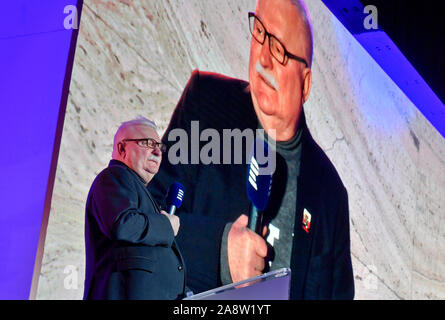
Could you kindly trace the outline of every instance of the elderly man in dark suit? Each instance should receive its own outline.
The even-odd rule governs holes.
[[[108,166],[94,180],[87,199],[85,229],[86,255],[86,273],[84,299],[179,299],[183,297],[185,288],[185,272],[183,260],[175,239],[180,224],[178,216],[170,215],[160,209],[146,187],[158,171],[162,158],[162,152],[166,148],[160,141],[154,123],[143,117],[122,124],[115,135],[112,158]]]
[[[175,150],[177,129],[184,130],[191,139],[197,139],[204,130],[211,129],[223,136],[225,129],[254,130],[263,127],[269,139],[276,140],[277,157],[270,201],[263,215],[263,226],[268,226],[269,234],[266,239],[247,228],[249,207],[246,189],[247,164],[201,163],[193,154],[178,164],[165,160],[149,188],[159,200],[172,181],[180,181],[187,189],[187,197],[178,213],[181,218],[181,228],[178,237],[188,268],[187,284],[195,293],[258,275],[268,269],[291,267],[291,299],[352,299],[354,295],[354,284],[350,250],[349,215],[347,192],[333,165],[311,136],[306,124],[303,107],[309,96],[312,76],[312,29],[305,5],[301,0],[258,0],[255,13],[249,13],[250,31],[252,35],[249,64],[249,83],[220,75],[195,71],[188,83],[175,110],[163,141]],[[189,145],[202,145],[211,135],[207,134],[198,141],[191,141]],[[192,132],[199,123],[199,134]]]

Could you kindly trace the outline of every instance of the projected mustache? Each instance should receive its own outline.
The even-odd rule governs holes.
[[[161,160],[161,159],[160,157],[153,154],[151,154],[148,159],[149,160],[153,160],[157,162],[159,164]]]
[[[274,89],[278,91],[279,89],[279,88],[278,84],[273,75],[269,74],[262,66],[258,60],[255,67],[255,68],[258,73],[265,79],[267,83],[271,85]]]

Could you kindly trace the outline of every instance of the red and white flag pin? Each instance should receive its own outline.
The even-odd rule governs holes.
[[[311,214],[306,210],[308,209],[304,209],[303,216],[302,226],[306,233],[309,233],[310,228],[311,224]]]

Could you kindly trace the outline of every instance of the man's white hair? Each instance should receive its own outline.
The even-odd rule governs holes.
[[[140,125],[144,125],[149,126],[157,130],[157,126],[156,125],[153,121],[141,116],[138,116],[138,117],[132,120],[127,121],[122,123],[118,130],[131,126]]]

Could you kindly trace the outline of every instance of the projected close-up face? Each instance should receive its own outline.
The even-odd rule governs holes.
[[[255,14],[252,18],[251,26],[253,34],[250,47],[249,70],[249,79],[253,104],[260,121],[265,129],[277,129],[277,139],[283,141],[287,140],[293,135],[301,113],[303,103],[308,97],[311,83],[309,66],[301,61],[290,58],[284,54],[284,50],[310,63],[310,36],[307,28],[304,24],[301,13],[291,1],[267,1],[259,0],[257,6]],[[275,37],[266,36],[266,32]],[[262,45],[259,41],[263,41]]]

